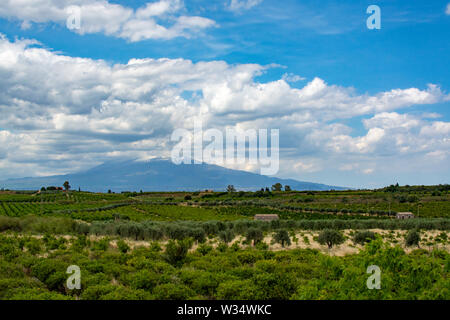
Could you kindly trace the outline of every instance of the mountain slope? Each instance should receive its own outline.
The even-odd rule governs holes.
[[[340,190],[345,188],[288,179],[280,179],[243,171],[229,169],[210,164],[190,165],[185,164],[175,165],[170,160],[156,159],[145,162],[131,161],[118,161],[108,162],[83,172],[64,175],[44,177],[12,179],[0,182],[0,188],[29,190],[38,189],[44,186],[61,186],[67,179],[74,190],[80,188],[86,191],[105,192],[109,189],[115,192],[126,191],[191,191],[209,189],[217,191],[225,190],[227,185],[234,185],[237,190],[258,190],[264,187],[269,187],[278,182],[283,185],[288,185],[294,190],[327,190],[331,189]]]

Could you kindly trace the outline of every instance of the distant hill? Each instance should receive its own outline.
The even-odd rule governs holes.
[[[23,178],[0,181],[0,187],[14,190],[36,190],[44,186],[61,186],[68,179],[73,189],[96,192],[105,192],[109,189],[114,192],[129,191],[192,191],[210,189],[217,191],[225,190],[228,184],[234,185],[237,190],[255,191],[265,187],[269,187],[278,182],[283,185],[289,185],[292,190],[342,190],[347,188],[326,185],[322,184],[270,177],[244,171],[228,169],[215,165],[206,164],[192,165],[184,164],[176,165],[169,160],[161,159],[155,159],[148,161],[116,161],[108,162],[83,172],[56,176]]]

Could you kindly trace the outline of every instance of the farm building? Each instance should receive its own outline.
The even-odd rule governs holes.
[[[399,219],[407,219],[414,218],[414,217],[413,213],[409,212],[399,212],[396,214],[396,218]]]
[[[267,221],[278,220],[279,218],[277,214],[257,214],[254,216],[254,220]]]

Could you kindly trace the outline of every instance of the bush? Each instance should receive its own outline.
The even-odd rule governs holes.
[[[174,241],[175,240],[170,240],[166,246],[165,254],[165,258],[167,262],[174,266],[180,266],[183,264],[189,250],[192,246],[193,240],[187,237],[186,239]]]
[[[407,234],[405,238],[405,242],[407,246],[412,246],[416,245],[419,246],[420,238],[420,234],[418,230],[414,229],[411,229]]]
[[[194,294],[193,290],[183,285],[176,284],[170,283],[166,283],[168,284],[163,284],[156,287],[153,289],[154,298],[160,300],[185,300],[192,297]]]
[[[320,233],[317,241],[322,245],[327,244],[329,249],[331,249],[333,245],[337,245],[342,243],[344,242],[344,238],[342,234],[339,231],[331,229],[325,229]]]
[[[110,242],[109,238],[104,238],[97,241],[95,241],[93,245],[93,249],[97,251],[106,251],[109,247],[109,242]]]
[[[367,243],[375,239],[375,233],[370,231],[358,231],[354,236],[354,243],[362,245],[365,243]]]
[[[205,244],[201,244],[197,249],[197,252],[204,256],[205,255],[206,255],[213,250],[213,247],[209,245]]]
[[[248,299],[254,299],[256,289],[253,284],[251,280],[231,280],[224,282],[220,283],[217,289],[217,297],[220,299],[230,300],[237,299],[241,300]]]
[[[119,240],[117,243],[117,246],[120,252],[122,253],[126,253],[128,252],[130,248],[128,244],[123,240]]]

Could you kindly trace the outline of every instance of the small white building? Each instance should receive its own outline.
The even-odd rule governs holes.
[[[414,218],[414,214],[410,212],[399,212],[396,214],[396,218],[399,219],[409,219]]]

